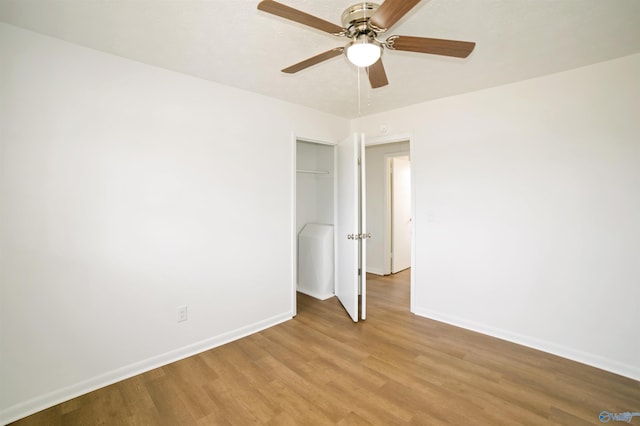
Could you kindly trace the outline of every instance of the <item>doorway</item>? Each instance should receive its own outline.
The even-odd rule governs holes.
[[[335,232],[334,228],[336,211],[335,206],[335,145],[325,143],[296,139],[294,149],[295,178],[294,183],[295,190],[294,215],[295,248],[294,271],[294,292],[300,292],[321,300],[334,296],[334,244]],[[294,314],[296,309],[294,297]]]
[[[414,205],[413,195],[415,184],[411,167],[411,137],[400,138],[386,138],[369,141],[365,151],[367,165],[366,176],[367,205],[366,206],[368,231],[374,236],[368,241],[366,270],[370,277],[385,276],[400,272],[410,278],[410,295],[409,310],[413,311],[414,268],[410,268],[414,262],[414,246],[413,231],[415,224],[413,219]]]
[[[410,267],[411,263],[412,209],[411,192],[410,145],[409,141],[394,142],[367,146],[365,151],[367,164],[366,176],[367,184],[367,222],[368,230],[374,236],[368,243],[367,261],[366,268],[367,272],[378,275],[388,275]]]
[[[364,135],[355,133],[340,144],[330,144],[293,138],[292,225],[292,316],[296,315],[296,293],[302,292],[319,299],[327,299],[335,294],[353,322],[366,319],[366,282],[365,278],[366,244],[366,221],[364,193],[359,186],[366,184],[363,175],[365,168]],[[314,282],[322,281],[321,286],[300,282],[310,276]],[[321,247],[327,250],[301,252],[311,247]],[[308,230],[309,225],[314,229]],[[323,279],[330,276],[330,280]]]

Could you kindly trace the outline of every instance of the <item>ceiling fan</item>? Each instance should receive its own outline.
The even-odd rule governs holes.
[[[382,41],[378,37],[390,28],[421,0],[386,0],[381,4],[366,2],[355,4],[346,9],[342,15],[342,27],[272,0],[263,0],[258,5],[258,9],[320,30],[336,36],[346,37],[351,40],[346,46],[335,48],[283,69],[284,73],[294,73],[345,53],[350,62],[359,67],[366,68],[370,83],[372,88],[378,88],[389,84],[381,58],[383,49],[406,51],[465,58],[472,52],[475,46],[474,42],[418,37],[392,35]]]

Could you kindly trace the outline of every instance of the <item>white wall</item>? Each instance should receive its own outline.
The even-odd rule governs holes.
[[[292,310],[291,135],[335,142],[350,133],[347,120],[82,48],[0,23],[0,422],[5,422],[94,388],[290,318]],[[640,106],[640,54],[580,69],[493,89],[435,101],[354,121],[351,126],[376,138],[380,123],[390,124],[391,133],[413,135],[412,163],[416,179],[416,312],[573,358],[640,379],[640,308],[640,122],[636,119]],[[189,305],[189,321],[176,324],[175,307]]]
[[[329,172],[327,174],[297,173],[296,180],[296,199],[297,204],[296,225],[298,234],[307,223],[334,224],[334,146],[308,142],[297,141],[297,170]]]
[[[129,375],[186,356],[292,317],[292,155],[291,134],[327,141],[338,141],[350,131],[347,120],[108,55],[0,24],[0,424]],[[189,321],[176,324],[176,306],[188,304]]]
[[[416,257],[415,310],[418,314],[488,333],[640,379],[640,119],[640,54],[583,68],[487,90],[439,100],[356,120],[351,127],[366,132],[368,138],[376,137],[381,123],[388,124],[392,132],[413,135],[412,164],[416,181]]]
[[[385,220],[387,177],[387,168],[385,155],[396,153],[408,153],[410,149],[409,142],[390,143],[371,146],[367,146],[365,151],[366,161],[366,207],[367,231],[372,234],[372,238],[367,240],[367,259],[366,272],[382,275],[390,272],[390,266],[385,264],[385,251],[384,236],[387,225]]]

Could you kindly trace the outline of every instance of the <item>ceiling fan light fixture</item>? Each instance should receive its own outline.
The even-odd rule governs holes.
[[[351,42],[349,44],[346,49],[346,55],[350,62],[359,67],[369,67],[378,61],[382,53],[380,44],[366,35],[364,34],[357,37]]]
[[[366,68],[366,74],[373,89],[388,85],[388,81],[381,56],[385,49],[461,58],[467,58],[474,49],[474,42],[411,36],[392,35],[381,41],[377,38],[386,32],[420,2],[420,0],[385,0],[381,5],[367,1],[362,1],[347,8],[342,15],[342,26],[337,25],[273,0],[261,0],[258,5],[259,10],[308,26],[335,36],[345,37],[350,40],[344,47],[336,47],[290,66],[281,70],[283,73],[292,74],[328,60],[344,53],[350,62],[360,68]]]

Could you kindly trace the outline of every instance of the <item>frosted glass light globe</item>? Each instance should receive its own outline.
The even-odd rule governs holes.
[[[353,41],[347,48],[346,55],[350,62],[359,67],[367,67],[372,65],[377,62],[381,55],[381,49],[379,45],[374,43],[368,42],[367,38],[361,38]]]

